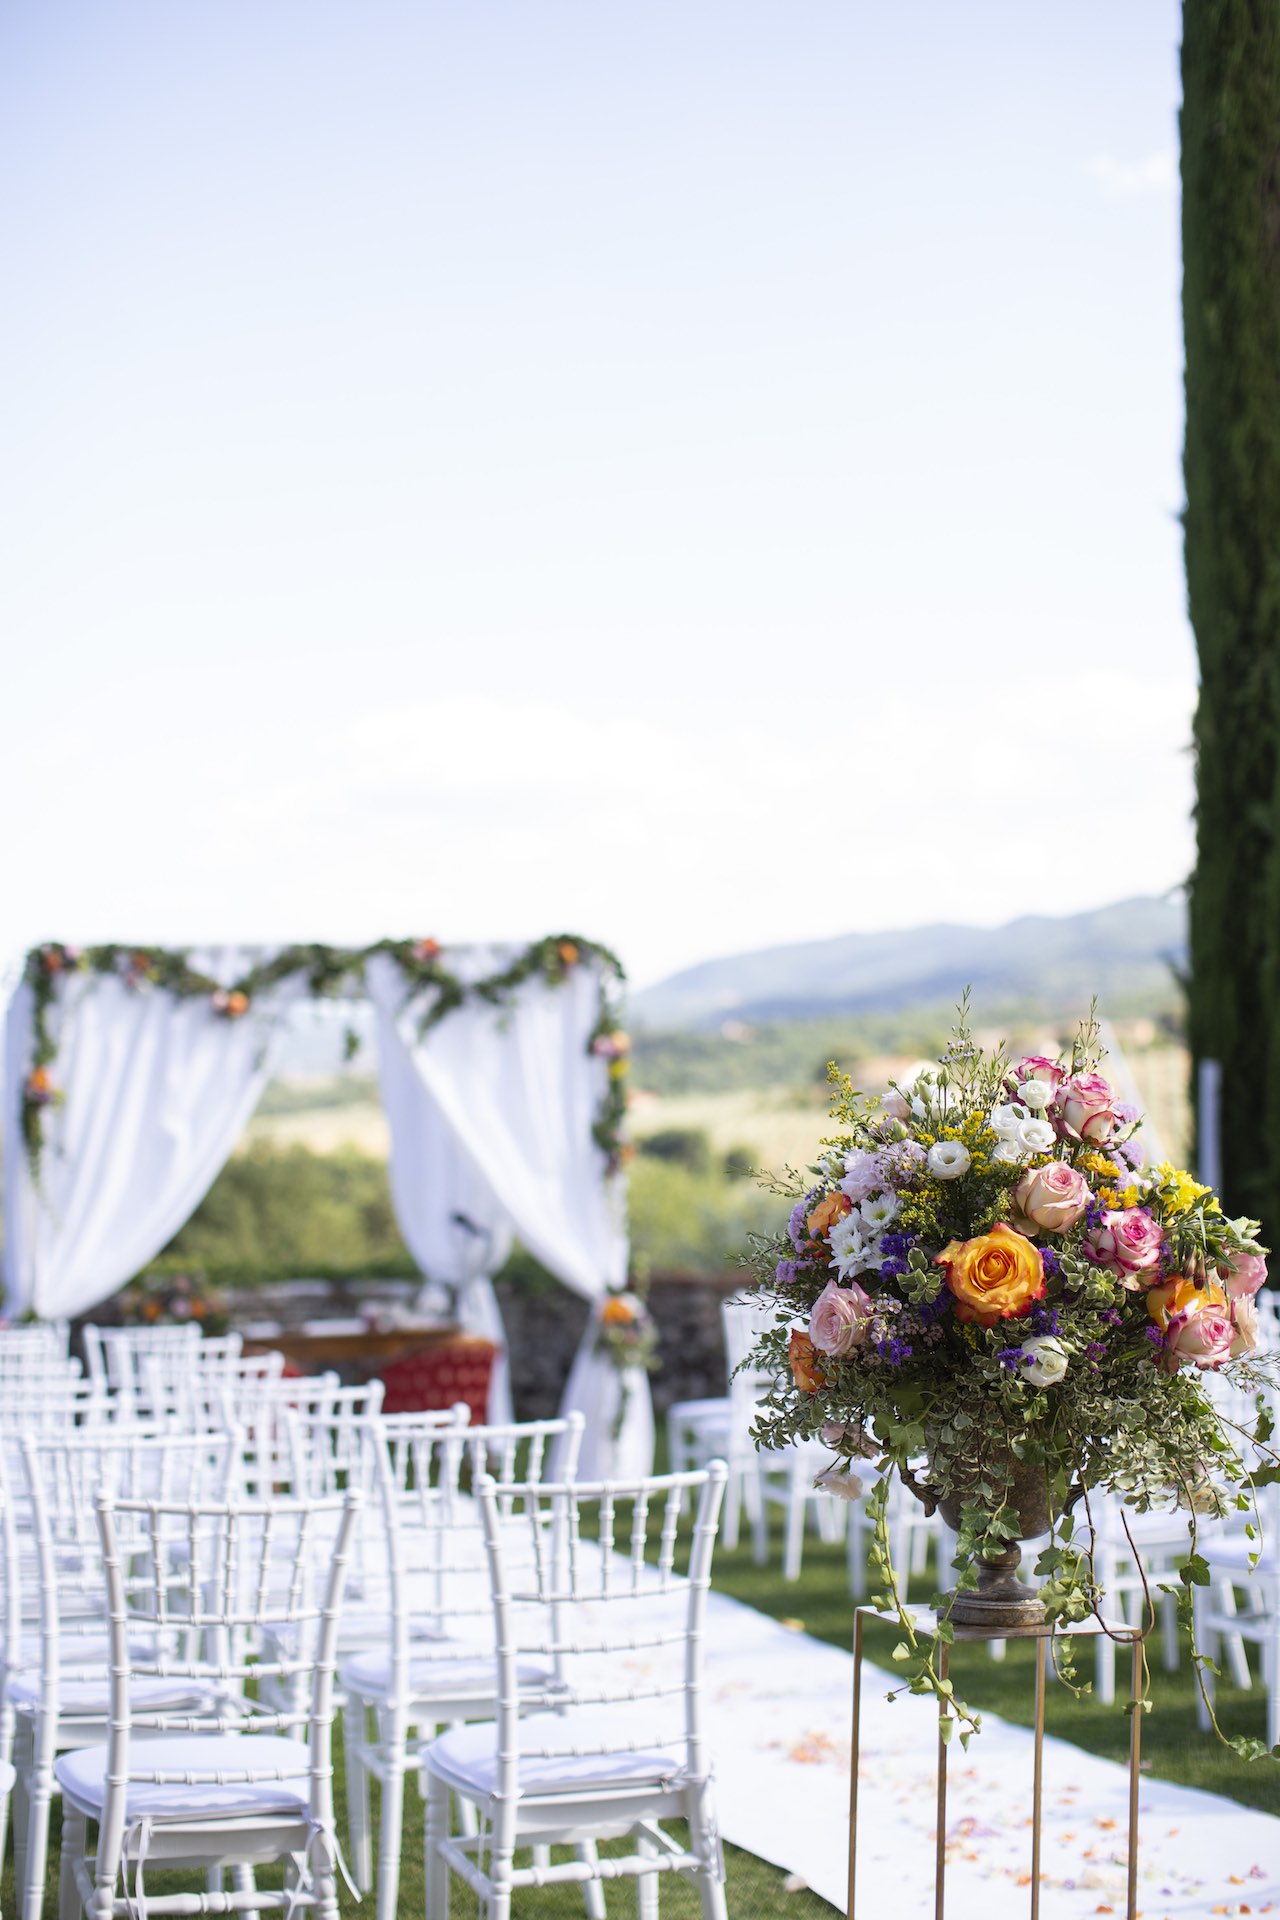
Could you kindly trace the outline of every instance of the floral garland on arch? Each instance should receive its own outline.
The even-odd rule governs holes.
[[[21,1128],[32,1176],[38,1184],[48,1110],[63,1101],[55,1070],[58,1050],[54,1014],[60,983],[80,972],[115,977],[134,991],[161,990],[182,998],[207,1001],[211,1018],[234,1020],[244,1017],[262,994],[289,977],[304,975],[311,998],[332,998],[361,986],[366,961],[380,954],[393,959],[406,979],[409,999],[429,990],[433,996],[420,1017],[420,1032],[424,1034],[470,1000],[502,1008],[528,980],[541,977],[550,988],[563,984],[583,963],[595,963],[599,988],[598,1014],[587,1045],[607,1065],[606,1088],[593,1125],[593,1139],[614,1174],[630,1154],[623,1137],[630,1040],[619,1024],[619,1003],[626,972],[610,949],[576,934],[552,934],[528,945],[503,969],[477,980],[464,980],[447,964],[445,948],[434,938],[383,940],[354,950],[313,943],[288,946],[254,965],[228,987],[191,965],[190,950],[108,944],[78,947],[52,941],[29,951],[22,975],[32,994],[32,1052],[21,1096]]]
[[[974,1597],[982,1567],[1005,1564],[1011,1547],[1043,1526],[1022,1524],[1026,1481],[1033,1481],[1051,1541],[1036,1563],[1045,1618],[1067,1624],[1099,1611],[1090,1492],[1107,1489],[1136,1511],[1175,1505],[1185,1513],[1190,1551],[1177,1588],[1199,1683],[1212,1716],[1192,1619],[1191,1587],[1210,1578],[1196,1547],[1199,1517],[1253,1509],[1257,1487],[1280,1477],[1267,1391],[1278,1382],[1275,1356],[1259,1356],[1256,1294],[1267,1274],[1256,1221],[1227,1218],[1213,1192],[1170,1164],[1147,1165],[1137,1112],[1125,1107],[1099,1068],[1098,1030],[1092,1013],[1066,1056],[1011,1059],[976,1047],[968,1030],[966,994],[954,1038],[938,1066],[881,1099],[860,1094],[832,1065],[834,1133],[809,1173],[772,1184],[795,1201],[786,1232],[756,1243],[751,1263],[777,1315],[753,1355],[775,1378],[754,1430],[762,1448],[820,1436],[836,1457],[819,1483],[855,1495],[857,1460],[874,1458],[882,1473],[868,1496],[876,1604],[895,1618],[902,1635],[893,1655],[908,1690],[938,1696],[944,1738],[957,1729],[964,1745],[980,1717],[956,1698],[939,1659],[960,1594]],[[937,1631],[920,1629],[903,1600],[891,1554],[886,1500],[893,1474],[958,1529],[956,1592],[936,1595]],[[1254,1411],[1234,1417],[1205,1388],[1224,1372]],[[1230,1741],[1248,1759],[1267,1751],[1258,1741]]]

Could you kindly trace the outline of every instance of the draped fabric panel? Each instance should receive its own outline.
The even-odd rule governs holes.
[[[53,1077],[65,1099],[47,1109],[38,1181],[33,1177],[20,1127],[21,1090],[31,1062],[31,990],[23,983],[11,1003],[6,1024],[4,1085],[6,1224],[4,1262],[7,1313],[31,1309],[46,1320],[88,1312],[156,1256],[198,1205],[225,1162],[261,1095],[277,1053],[280,1017],[303,984],[287,983],[236,1021],[217,1016],[204,998],[188,999],[112,977],[70,974],[60,982],[54,1012],[59,1042]],[[234,980],[251,957],[225,949],[192,957],[201,968],[218,979]]]
[[[433,1093],[416,1072],[412,1055],[397,1031],[394,1012],[378,1002],[377,1012],[380,1091],[390,1130],[390,1179],[396,1215],[408,1247],[423,1273],[458,1290],[458,1321],[466,1332],[492,1341],[500,1350],[490,1379],[487,1414],[490,1423],[507,1423],[514,1419],[505,1329],[490,1277],[506,1260],[512,1241],[512,1228],[489,1183],[479,1176],[441,1111]]]
[[[501,1009],[473,1000],[424,1031],[421,1018],[430,1001],[410,1001],[403,977],[390,959],[378,955],[366,967],[369,992],[378,1015],[384,1094],[392,1124],[425,1141],[437,1124],[446,1129],[477,1185],[470,1192],[480,1227],[491,1233],[499,1220],[559,1279],[592,1303],[625,1281],[627,1266],[625,1223],[617,1184],[606,1181],[592,1129],[605,1088],[606,1063],[589,1052],[598,1010],[598,982],[586,963],[555,988],[532,979]],[[624,1382],[598,1345],[594,1316],[573,1366],[561,1411],[581,1410],[588,1422],[580,1472],[587,1478],[619,1472],[618,1461],[641,1462],[625,1471],[647,1472],[652,1463],[653,1415],[647,1374],[629,1369],[620,1432],[614,1433]],[[454,1211],[444,1196],[434,1208],[428,1198],[431,1168],[405,1151],[396,1174],[396,1204],[412,1248],[410,1222]],[[501,949],[475,948],[450,954],[451,964],[477,978],[495,971],[511,957]]]

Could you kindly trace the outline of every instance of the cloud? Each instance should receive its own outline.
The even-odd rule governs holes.
[[[1108,198],[1131,198],[1156,194],[1162,196],[1175,190],[1178,176],[1177,158],[1172,149],[1160,149],[1136,161],[1123,161],[1110,154],[1096,154],[1087,162],[1087,169]]]

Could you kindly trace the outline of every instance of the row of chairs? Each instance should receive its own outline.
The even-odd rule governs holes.
[[[337,1875],[345,1870],[332,1809],[332,1725],[342,1713],[352,1869],[361,1888],[376,1884],[378,1920],[396,1914],[405,1781],[416,1769],[426,1796],[428,1920],[446,1920],[449,1876],[460,1876],[497,1920],[522,1886],[578,1881],[588,1916],[601,1916],[604,1880],[635,1877],[642,1914],[654,1914],[661,1873],[689,1874],[708,1920],[723,1920],[724,1897],[698,1677],[703,1614],[724,1481],[723,1465],[620,1485],[577,1483],[578,1420],[474,1428],[466,1411],[381,1417],[379,1392],[242,1371],[231,1353],[208,1356],[218,1386],[208,1391],[190,1343],[182,1344],[182,1369],[139,1337],[125,1378],[102,1391],[32,1348],[20,1391],[0,1405],[0,1511],[6,1735],[16,1763],[15,1852],[23,1920],[37,1920],[43,1904],[51,1801],[63,1798],[61,1920],[142,1914],[337,1910]],[[202,1871],[203,1891],[147,1894],[145,1874],[159,1865]],[[37,1372],[46,1416],[28,1426],[28,1386]],[[257,1871],[283,1862],[284,1886],[259,1886]],[[629,1836],[631,1845],[602,1859],[599,1840]],[[666,1831],[674,1816],[690,1822],[687,1842]],[[380,1786],[377,1834],[370,1816],[372,1781]]]

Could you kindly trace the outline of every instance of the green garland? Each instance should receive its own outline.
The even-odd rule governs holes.
[[[410,999],[429,989],[433,996],[419,1023],[423,1034],[472,999],[501,1008],[533,977],[558,987],[585,961],[598,966],[599,1009],[587,1048],[607,1063],[606,1089],[591,1133],[612,1175],[630,1155],[622,1136],[626,1107],[626,1077],[630,1042],[618,1024],[618,1001],[626,973],[610,949],[577,935],[551,934],[531,944],[505,969],[474,982],[464,981],[446,965],[440,943],[433,939],[382,940],[362,948],[342,948],[316,943],[289,946],[252,967],[229,987],[192,966],[188,950],[111,944],[78,948],[54,942],[32,949],[25,959],[24,978],[32,993],[33,1047],[21,1102],[21,1128],[33,1177],[38,1184],[47,1110],[64,1099],[52,1071],[58,1053],[52,1018],[59,982],[67,975],[84,972],[119,978],[137,991],[153,987],[183,998],[208,1000],[212,1016],[232,1020],[244,1017],[260,994],[290,977],[303,974],[312,998],[331,998],[363,982],[366,961],[380,954],[393,960],[407,980]]]

